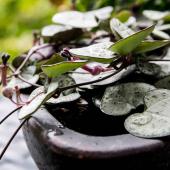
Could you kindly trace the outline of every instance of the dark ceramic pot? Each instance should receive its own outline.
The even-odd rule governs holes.
[[[50,114],[44,109],[40,109],[25,125],[23,128],[24,135],[29,149],[31,154],[40,170],[66,170],[71,169],[76,170],[97,168],[102,169],[112,169],[141,170],[151,168],[155,170],[159,169],[162,170],[170,168],[169,162],[170,162],[168,139],[160,140],[143,139],[127,134],[112,136],[91,136],[79,133],[70,129],[66,127],[63,128],[59,122]]]

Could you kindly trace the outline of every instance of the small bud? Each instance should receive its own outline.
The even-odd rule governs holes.
[[[8,98],[11,99],[14,93],[14,90],[12,88],[8,87],[4,87],[2,90],[3,97],[4,96]]]
[[[9,60],[10,56],[9,54],[3,54],[2,57],[2,61],[4,65],[6,65],[8,60]]]

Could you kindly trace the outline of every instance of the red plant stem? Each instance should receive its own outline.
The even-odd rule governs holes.
[[[4,88],[7,84],[7,69],[8,69],[7,65],[2,65],[1,70],[1,77],[2,85]]]
[[[5,146],[0,155],[0,160],[1,160],[6,151],[14,138],[17,134],[18,132],[25,123],[30,117],[29,117],[23,121],[18,127],[13,134]]]

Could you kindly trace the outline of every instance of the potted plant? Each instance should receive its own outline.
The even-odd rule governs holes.
[[[169,86],[169,76],[170,72],[168,46],[170,42],[168,37],[169,25],[165,25],[165,19],[169,17],[169,12],[148,11],[144,11],[144,15],[149,18],[147,25],[130,14],[132,12],[122,11],[117,14],[113,14],[113,9],[111,6],[88,12],[71,11],[58,13],[53,17],[54,24],[43,28],[40,34],[36,34],[33,48],[26,53],[14,59],[12,64],[8,64],[9,55],[2,55],[1,73],[2,93],[18,106],[16,109],[2,119],[1,123],[13,113],[17,111],[21,123],[4,149],[1,154],[1,158],[12,140],[20,128],[22,127],[28,147],[35,161],[40,169],[65,169],[72,168],[76,169],[93,167],[114,167],[118,166],[133,169],[141,165],[138,169],[148,166],[163,167],[161,163],[165,166],[167,162],[168,155],[166,151],[168,144],[162,139],[170,135],[169,114],[170,91],[168,90]],[[160,38],[155,41],[155,37]],[[158,160],[159,163],[154,163]]]

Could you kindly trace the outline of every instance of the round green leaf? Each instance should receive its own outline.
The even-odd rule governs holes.
[[[143,103],[143,99],[146,93],[151,90],[155,89],[155,87],[151,85],[143,83],[123,83],[125,84],[121,84],[113,86],[106,88],[106,89],[101,102],[100,109],[106,114],[116,116],[128,114],[132,109],[136,109],[139,105],[145,104]]]
[[[170,134],[170,116],[169,112],[170,108],[170,98],[166,98],[168,99],[161,100],[152,105],[143,113],[138,113],[130,116],[125,120],[125,124],[124,124],[127,131],[132,134],[139,137],[149,138],[153,138],[169,136]]]

